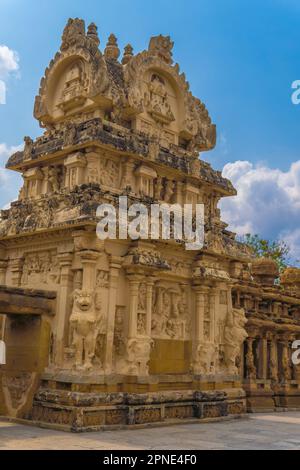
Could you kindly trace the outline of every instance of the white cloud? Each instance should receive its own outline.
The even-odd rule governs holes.
[[[17,53],[9,48],[5,45],[0,45],[0,104],[6,104],[6,84],[8,79],[11,74],[18,72],[19,68],[19,58]]]
[[[2,80],[0,80],[0,104],[6,104],[6,85],[4,81]]]
[[[274,169],[262,164],[255,165],[247,161],[238,161],[224,165],[223,176],[230,179],[238,191],[238,196],[231,198],[226,198],[221,202],[222,218],[229,223],[231,229],[241,235],[249,232],[253,234],[257,233],[262,236],[271,239],[283,239],[291,246],[293,258],[300,259],[300,161],[294,162],[286,173],[279,169]]]

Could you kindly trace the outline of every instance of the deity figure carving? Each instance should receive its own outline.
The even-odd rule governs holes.
[[[172,111],[167,90],[164,79],[157,74],[153,74],[150,82],[148,85],[148,90],[145,94],[144,99],[144,105],[146,106],[147,110],[154,120],[162,124],[169,124],[176,119]]]
[[[63,51],[75,45],[83,45],[85,38],[85,25],[83,20],[76,18],[75,19],[69,18],[68,22],[63,31],[61,49]]]
[[[164,201],[168,203],[171,203],[172,199],[174,195],[174,182],[170,180],[166,180],[165,185],[164,197]]]
[[[154,293],[152,323],[152,332],[153,336],[164,338],[179,339],[185,339],[185,337],[188,332],[188,320],[186,300],[184,291],[177,288],[167,288],[163,286],[157,286]]]
[[[26,160],[30,160],[32,157],[33,145],[33,141],[29,136],[25,136],[24,139],[24,144],[25,142],[23,157],[24,161]]]
[[[216,362],[218,350],[218,346],[213,343],[209,343],[200,343],[196,345],[194,356],[193,365],[193,370],[195,374],[203,374],[208,375],[216,373],[216,366],[217,366]]]
[[[50,166],[49,168],[48,175],[48,179],[50,186],[52,192],[56,192],[59,191],[60,187],[60,171],[58,167],[56,166]]]
[[[161,198],[163,187],[163,182],[161,177],[159,176],[158,176],[155,181],[154,188],[154,199],[157,200],[161,200]]]
[[[256,379],[256,375],[257,373],[256,368],[254,363],[253,344],[253,340],[252,338],[248,338],[247,344],[246,363],[246,374],[247,378],[252,379]]]
[[[99,175],[100,179],[100,184],[102,184],[106,186],[114,187],[118,187],[119,183],[119,164],[116,162],[110,159],[101,159],[100,162],[100,171]]]
[[[12,414],[16,416],[19,409],[24,405],[26,401],[27,395],[34,382],[35,374],[30,372],[20,372],[17,374],[12,376],[6,375],[3,376],[3,390],[6,403],[11,410]]]
[[[88,167],[88,173],[87,180],[88,178],[88,183],[98,183],[99,179],[99,174],[97,166],[93,165]]]
[[[65,147],[70,146],[74,144],[77,132],[76,129],[76,125],[70,122],[68,122],[65,127],[64,136],[64,145]]]
[[[75,290],[73,294],[73,303],[72,312],[70,317],[71,337],[71,348],[73,348],[75,352],[75,368],[80,369],[88,370],[92,369],[95,355],[97,339],[101,325],[101,316],[98,314],[101,309],[101,304],[95,293],[82,290]]]
[[[242,309],[233,308],[233,309],[229,311],[227,315],[227,319],[224,331],[224,343],[225,363],[229,373],[233,375],[238,374],[238,369],[237,365],[240,360],[241,347],[244,341],[248,335],[244,327],[247,322],[244,310]]]
[[[145,283],[141,283],[139,288],[138,301],[137,325],[137,331],[139,335],[145,335],[146,333],[146,298],[147,288]]]
[[[174,45],[173,40],[172,42],[169,36],[158,35],[160,36],[152,37],[149,44],[149,51],[153,54],[157,55],[164,61],[168,64],[172,64],[172,50]]]
[[[125,332],[124,334],[125,327],[124,323],[125,307],[121,306],[116,306],[115,323],[114,337],[114,341],[115,355],[119,358],[124,358],[126,354],[126,349]]]
[[[127,353],[128,373],[132,375],[148,375],[149,371],[149,365],[150,355],[151,349],[153,345],[153,340],[150,338],[133,338],[129,339],[126,347]]]

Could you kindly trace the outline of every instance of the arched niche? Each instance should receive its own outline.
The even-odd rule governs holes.
[[[90,83],[88,65],[86,61],[79,56],[72,56],[67,58],[62,62],[57,64],[55,68],[51,71],[51,76],[48,77],[48,81],[46,93],[46,102],[48,114],[52,121],[59,120],[69,113],[77,110],[85,105],[88,97],[89,87]]]
[[[137,119],[137,125],[138,129],[146,134],[154,136],[159,136],[162,140],[166,142],[166,147],[170,144],[178,144],[178,140],[181,129],[181,116],[183,115],[184,107],[183,96],[176,82],[171,75],[165,71],[155,67],[149,67],[143,74],[141,82],[141,94],[143,102],[143,109]]]

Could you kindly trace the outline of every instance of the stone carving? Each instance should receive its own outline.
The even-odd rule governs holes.
[[[164,201],[168,203],[171,203],[174,195],[174,182],[170,180],[166,180],[165,182],[164,197]]]
[[[255,262],[249,248],[238,241],[222,220],[218,203],[224,196],[234,196],[236,192],[231,183],[197,154],[213,148],[216,140],[216,130],[203,103],[192,95],[186,78],[172,58],[173,44],[169,37],[158,36],[151,39],[148,50],[134,55],[131,45],[126,46],[121,64],[116,37],[111,34],[103,54],[99,49],[100,42],[95,24],[91,23],[86,30],[84,22],[78,18],[69,20],[63,34],[61,48],[45,71],[35,103],[34,114],[43,129],[43,134],[34,140],[26,136],[24,149],[10,157],[6,167],[23,175],[24,183],[19,199],[0,214],[0,302],[7,310],[11,306],[1,300],[6,295],[7,283],[17,296],[21,293],[34,303],[36,289],[44,291],[46,312],[23,320],[23,314],[6,316],[6,330],[22,343],[22,331],[40,323],[44,326],[41,356],[48,354],[49,362],[30,414],[33,418],[82,430],[89,427],[194,417],[218,416],[245,411],[244,387],[247,396],[247,407],[299,405],[299,371],[291,365],[290,344],[293,336],[300,337],[299,269],[291,268],[281,275],[281,287],[273,282],[278,273],[274,263],[264,259]],[[127,195],[129,205],[139,202],[149,205],[154,201],[179,204],[203,202],[205,209],[205,246],[198,252],[186,251],[179,240],[148,241],[114,240],[97,241],[95,233],[97,207],[102,203],[111,203],[118,209],[119,194]],[[3,394],[11,415],[28,410],[37,382],[19,371],[6,383],[3,378]],[[173,392],[182,388],[182,375],[188,383],[197,383],[198,391]],[[245,376],[241,377],[241,352],[247,329],[251,338],[244,344]],[[56,307],[50,314],[46,305],[57,295]],[[49,327],[50,344],[43,344]],[[12,347],[12,363],[19,364]],[[272,392],[276,392],[276,400],[267,401]],[[230,391],[223,385],[231,381]],[[207,387],[217,389],[212,393],[207,392]],[[209,376],[204,380],[193,375]]]
[[[110,159],[101,159],[100,162],[100,184],[102,184],[106,186],[117,188],[119,185],[119,164],[116,162]]]
[[[145,283],[141,283],[139,287],[138,302],[137,323],[137,329],[138,335],[145,335],[146,333],[146,298],[147,288]]]
[[[126,344],[124,331],[125,329],[125,317],[124,319],[125,313],[125,307],[121,306],[116,306],[115,324],[114,335],[114,341],[115,355],[119,358],[124,358],[126,355]]]
[[[102,287],[107,288],[109,285],[109,272],[104,270],[100,270],[97,272],[96,281],[96,287]]]
[[[169,288],[158,285],[155,290],[153,305],[152,326],[152,333],[153,337],[176,339],[185,339],[189,329],[188,326],[188,315],[186,299],[184,288],[177,288],[179,287]]]
[[[2,379],[4,389],[4,393],[6,404],[8,408],[11,412],[13,416],[17,416],[18,411],[25,405],[26,401],[26,397],[32,386],[35,378],[35,374],[30,372],[21,372],[15,375],[11,375],[5,374]]]
[[[84,79],[84,68],[82,62],[74,62],[68,69],[65,76],[65,80],[64,87],[62,91],[60,100],[58,106],[65,111],[75,108],[81,105],[85,102],[86,97],[87,85]]]
[[[144,97],[144,104],[148,112],[155,121],[162,124],[168,124],[175,120],[175,117],[172,111],[167,92],[164,79],[157,74],[153,74],[150,82],[148,85],[148,91]]]
[[[158,55],[159,58],[163,60],[168,64],[172,64],[172,51],[174,44],[171,40],[169,36],[164,36],[160,35],[155,37],[151,38],[149,45],[149,51],[154,55]]]
[[[195,349],[193,366],[193,370],[195,374],[201,374],[210,375],[215,373],[217,364],[217,358],[218,348],[216,344],[212,343],[199,343]]]
[[[282,355],[282,378],[284,382],[291,380],[291,364],[289,354],[289,348],[285,345],[283,346]]]
[[[32,158],[33,145],[33,141],[30,137],[26,136],[24,138],[24,144],[25,142],[23,157],[24,161],[29,160]]]
[[[48,179],[50,186],[50,190],[53,192],[58,192],[61,186],[61,169],[56,166],[52,166],[50,167],[49,168],[48,175]]]
[[[127,352],[128,373],[131,375],[142,375],[140,376],[148,375],[149,371],[149,366],[150,354],[153,343],[153,340],[149,338],[132,338],[128,340],[126,348]]]
[[[81,290],[75,290],[73,294],[73,303],[72,312],[70,317],[71,337],[71,346],[74,350],[75,358],[75,368],[88,370],[92,369],[95,359],[96,343],[101,327],[101,316],[99,312],[101,309],[101,305],[100,300],[95,293]]]
[[[76,135],[76,126],[70,122],[66,124],[64,135],[64,146],[66,147],[71,146],[75,143]]]
[[[21,284],[24,286],[35,286],[39,284],[56,285],[60,283],[60,270],[56,254],[56,250],[51,250],[49,251],[44,251],[36,253],[29,253],[25,255],[21,280]]]
[[[241,347],[244,341],[248,335],[244,327],[245,327],[247,320],[243,309],[238,309],[234,308],[228,312],[227,319],[224,332],[224,341],[225,363],[229,373],[232,374],[238,374],[238,369],[237,364],[240,359]]]
[[[247,343],[246,363],[246,375],[248,379],[256,379],[256,372],[257,374],[256,368],[254,363],[253,346],[253,340],[252,338],[248,338]]]
[[[120,51],[118,47],[117,40],[116,36],[113,34],[111,34],[108,39],[108,43],[107,44],[104,52],[106,59],[117,60],[120,54]]]
[[[133,56],[133,47],[129,44],[127,44],[124,49],[124,52],[122,60],[122,64],[125,65],[130,61]]]
[[[83,45],[85,38],[85,28],[84,21],[78,18],[74,19],[70,18],[63,32],[62,39],[61,50],[65,50],[75,45]]]
[[[151,267],[160,269],[165,270],[169,270],[170,268],[168,263],[164,259],[159,252],[154,249],[132,248],[129,252],[126,257],[126,264],[131,264]]]

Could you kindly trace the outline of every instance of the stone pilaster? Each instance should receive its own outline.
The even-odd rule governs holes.
[[[259,351],[260,351],[259,356],[259,377],[264,380],[268,379],[267,378],[267,338],[264,336],[260,338]]]
[[[274,334],[271,339],[270,360],[270,364],[269,368],[270,372],[269,371],[270,378],[273,383],[277,383],[278,381],[278,359],[277,342],[277,338]]]
[[[6,274],[8,263],[6,260],[0,260],[0,285],[5,285],[6,281]]]
[[[69,189],[73,189],[74,187],[78,186],[84,182],[84,171],[87,164],[86,159],[84,155],[80,153],[76,153],[71,155],[66,159],[64,163],[66,170],[65,186]]]
[[[72,252],[65,252],[58,254],[58,261],[60,268],[60,288],[58,292],[56,321],[55,356],[55,363],[58,365],[62,365],[64,360],[64,352],[66,332],[67,326],[71,303],[71,295],[73,284],[73,274],[72,270],[73,254]]]
[[[122,263],[122,259],[113,255],[110,260],[109,288],[108,299],[107,325],[106,332],[105,362],[105,369],[106,373],[111,373],[113,364],[113,346],[114,340],[115,318],[117,298],[117,293],[119,274],[121,267]]]
[[[128,276],[129,284],[129,307],[128,330],[128,335],[129,339],[137,337],[137,319],[138,299],[138,295],[139,287],[141,280],[141,276],[132,274]]]
[[[85,250],[78,253],[83,267],[82,284],[82,290],[90,292],[95,290],[96,278],[96,263],[100,254],[96,251],[89,250]]]
[[[15,258],[17,259],[12,259],[9,261],[9,265],[11,274],[11,280],[12,286],[17,287],[21,286],[21,281],[23,269],[24,259],[22,258]]]
[[[216,304],[217,294],[218,290],[215,288],[211,288],[209,292],[209,301],[210,321],[210,342],[215,342],[216,338]]]
[[[194,325],[193,348],[192,368],[195,374],[206,373],[203,370],[203,365],[205,362],[203,355],[207,353],[204,347],[203,349],[204,341],[204,326],[205,304],[205,296],[210,288],[203,286],[197,285],[193,287],[195,294],[195,308]]]
[[[152,310],[153,292],[154,278],[150,278],[147,282],[146,284],[147,288],[146,299],[146,335],[150,337],[151,337],[152,321]]]

